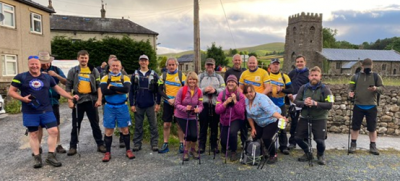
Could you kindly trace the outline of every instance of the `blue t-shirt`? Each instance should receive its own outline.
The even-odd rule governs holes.
[[[29,114],[40,114],[44,112],[48,112],[52,111],[52,107],[51,102],[49,98],[49,89],[57,85],[52,77],[47,74],[41,74],[37,77],[33,77],[28,71],[23,73],[19,74],[13,78],[11,85],[17,88],[21,91],[21,96],[25,97],[30,94],[36,98],[40,105],[36,108],[26,103],[22,102],[22,112]],[[25,80],[22,80],[25,73]]]
[[[59,103],[60,95],[52,88],[49,90],[50,92],[49,96],[50,94],[51,104],[54,105],[58,105]],[[55,72],[59,75],[64,78],[66,78],[66,77],[62,70],[59,68],[55,66],[50,66],[48,70],[41,69],[41,72],[47,72],[51,70]],[[51,77],[56,81],[54,82],[58,85],[60,81],[59,80],[59,79],[55,77]]]

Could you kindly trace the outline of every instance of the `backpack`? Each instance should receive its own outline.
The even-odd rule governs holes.
[[[325,84],[321,83],[321,94],[324,101],[325,99],[325,94],[324,90],[325,88]],[[312,84],[309,83],[305,84],[305,86],[303,92],[303,99],[306,91],[311,85]]]
[[[152,91],[154,94],[158,92],[157,91],[155,87],[156,87],[155,84],[156,84],[154,80],[155,74],[154,70],[151,70],[151,72],[148,79],[148,89]],[[138,70],[135,70],[134,74],[131,76],[134,76],[134,85],[139,87],[139,89],[141,89],[140,84],[139,78],[139,74]]]
[[[165,86],[166,76],[167,78],[167,73],[168,72],[164,71],[162,76],[163,78],[163,86],[164,92],[166,90]],[[182,76],[183,76],[181,71],[178,71],[178,77],[180,81],[182,86],[184,86],[184,84],[182,80]]]
[[[247,140],[245,143],[244,148],[241,154],[240,161],[240,163],[247,165],[256,165],[260,164],[261,161],[263,156],[262,151],[262,145],[260,141],[258,140],[255,141],[251,140]]]
[[[284,101],[286,105],[290,105],[290,101],[287,95],[285,95],[284,100]],[[286,80],[284,75],[281,71],[280,74],[281,72],[281,76],[285,86],[286,86]],[[270,72],[266,71],[268,72],[268,75],[270,75]]]
[[[121,83],[124,83],[124,75],[121,73],[120,79]],[[108,86],[111,82],[111,75],[109,74],[108,77],[107,84]]]
[[[356,87],[360,72],[359,74],[359,72],[354,75],[355,81],[354,80],[355,84],[354,91],[356,90]],[[378,76],[378,74],[374,72],[373,73],[375,86],[377,86]],[[377,91],[377,106],[379,106],[380,95]]]
[[[182,94],[181,98],[181,102],[183,102],[184,98],[185,99],[188,88],[188,86],[184,85],[186,86],[183,86]],[[199,99],[201,95],[201,90],[202,89],[198,88],[198,93],[197,91],[198,97]]]

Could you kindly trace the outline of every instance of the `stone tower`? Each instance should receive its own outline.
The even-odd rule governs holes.
[[[322,23],[322,14],[312,13],[307,13],[307,15],[303,12],[300,14],[293,15],[288,18],[288,26],[286,31],[285,44],[285,50],[283,70],[286,72],[290,72],[295,64],[295,57],[300,54],[306,57],[307,67],[311,67],[318,66],[322,69],[322,60],[317,52],[321,52],[323,45],[322,34],[323,30]]]

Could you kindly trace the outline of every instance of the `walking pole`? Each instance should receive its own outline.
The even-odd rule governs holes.
[[[308,137],[309,151],[311,155],[312,153],[312,142],[311,138],[312,126],[312,122],[309,115],[307,116],[308,120]],[[312,159],[310,159],[309,162],[309,166],[313,167]]]
[[[286,125],[285,120],[278,119],[278,129],[271,139],[272,141],[269,146],[267,150],[268,152],[269,150],[274,143],[276,143],[279,133],[280,135],[281,130],[286,129]],[[265,158],[262,163],[263,164],[261,164],[256,168],[258,169],[263,169],[264,166],[267,160],[266,158]],[[286,114],[286,118],[288,118],[289,117],[289,113],[287,116]],[[261,168],[260,167],[261,165]]]
[[[225,156],[225,163],[227,163],[227,159],[229,144],[230,129],[231,123],[232,109],[232,108],[231,106],[230,111],[229,123],[227,135],[227,139],[225,151],[226,151]]]
[[[78,110],[77,103],[77,99],[73,99],[73,101],[75,109],[75,116],[76,120],[75,118],[76,122],[77,133],[76,137],[77,135],[77,152],[80,159],[81,156],[79,150],[79,140],[80,128],[78,118],[79,120],[78,115]]]
[[[353,98],[350,99],[350,107],[349,105],[350,109],[350,118],[348,128],[349,129],[348,136],[348,156],[350,153],[350,143],[351,145],[350,141],[351,137],[350,139],[351,135],[350,137],[351,133],[351,129],[352,117],[353,116],[352,111],[353,111],[352,108],[352,103],[354,108],[354,96],[353,94]]]
[[[185,138],[184,146],[184,150],[185,150],[186,146],[187,142],[187,134],[188,128],[189,118],[189,114],[190,114],[188,110],[187,112],[187,119],[186,124],[185,135],[184,135],[186,139]],[[184,152],[182,155],[183,155],[182,158],[182,165],[184,165],[184,159],[185,151]],[[186,151],[188,151],[187,149]],[[188,154],[187,152],[186,154]]]
[[[200,124],[200,121],[199,123],[198,118],[199,114],[197,112],[196,114],[196,130],[198,130],[198,136],[197,134],[198,138],[198,148],[199,160],[199,164],[201,164],[201,160],[200,145],[200,141],[199,140],[200,136],[198,124]],[[196,107],[197,109],[197,106]]]

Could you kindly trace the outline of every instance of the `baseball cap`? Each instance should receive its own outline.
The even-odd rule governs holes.
[[[208,58],[205,63],[207,66],[207,64],[211,64],[215,65],[215,60],[211,58]]]
[[[45,63],[51,63],[54,59],[54,57],[51,57],[49,52],[45,51],[41,51],[39,52],[38,53],[39,61],[44,64]]]
[[[372,60],[368,58],[364,59],[362,62],[362,66],[365,68],[370,68],[372,65]]]
[[[276,59],[271,59],[271,64],[275,63],[277,63],[275,62],[280,63],[279,58],[274,58]]]
[[[139,60],[144,59],[149,60],[148,56],[144,54],[140,56],[139,59]]]

